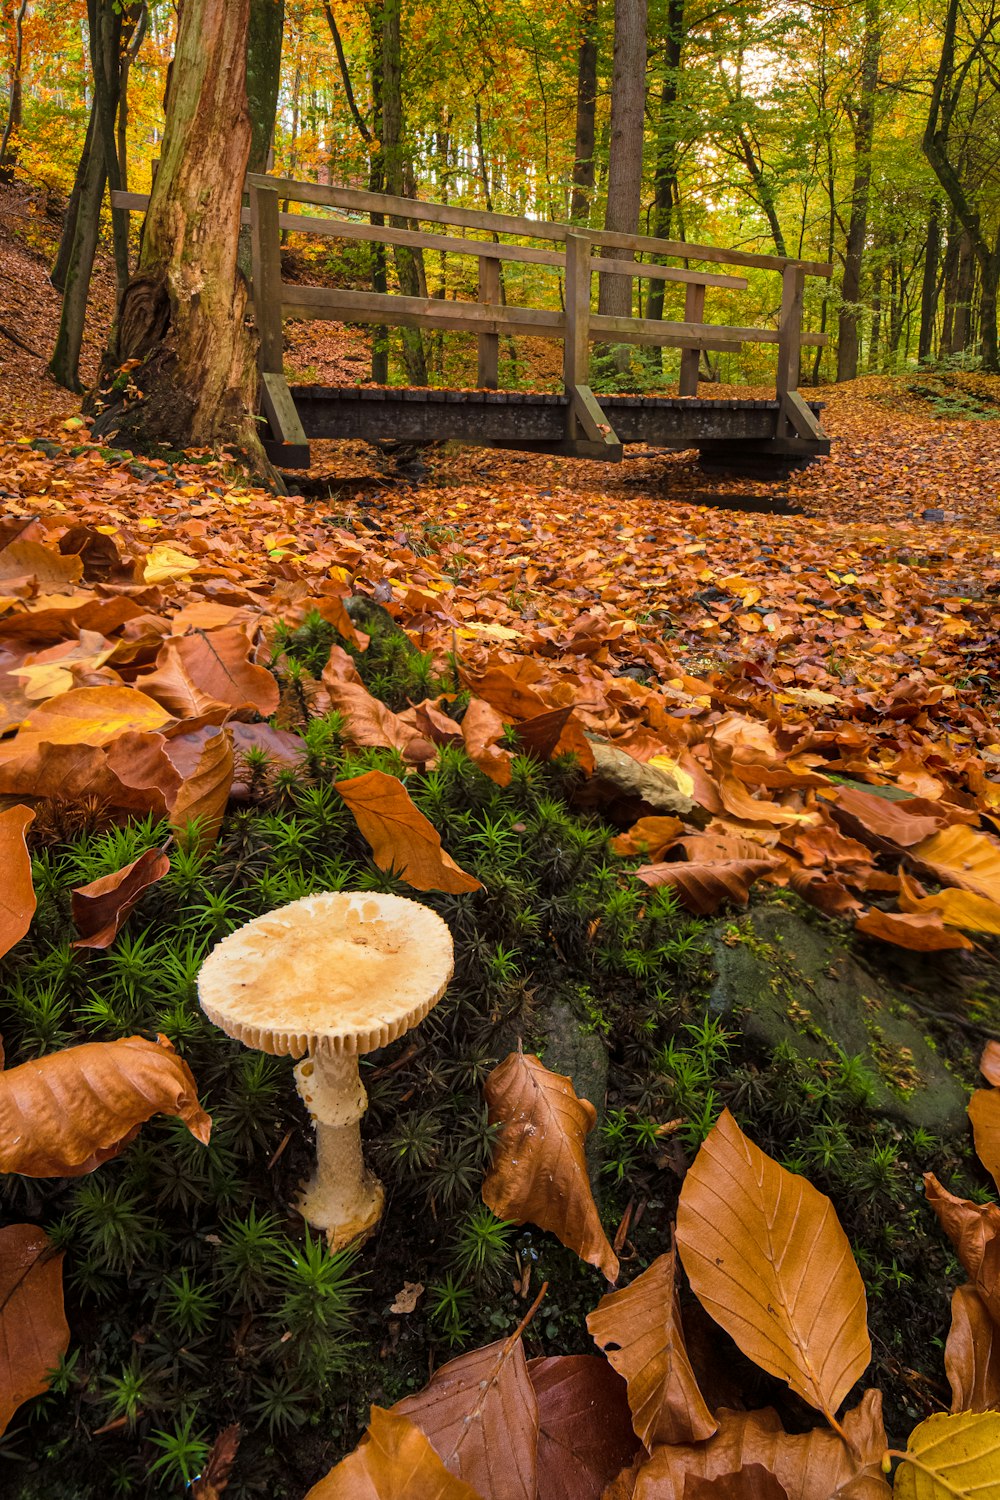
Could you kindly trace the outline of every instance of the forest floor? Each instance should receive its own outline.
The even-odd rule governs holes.
[[[276,498],[205,454],[152,462],[88,443],[78,403],[44,374],[59,307],[45,271],[56,225],[42,198],[19,189],[0,192],[0,542],[57,543],[77,522],[113,540],[136,580],[120,587],[142,605],[136,650],[154,649],[181,605],[196,628],[211,631],[247,608],[271,622],[330,583],[382,603],[440,675],[460,669],[484,703],[522,720],[568,704],[581,724],[644,762],[656,757],[679,791],[713,812],[709,838],[751,841],[774,861],[751,917],[781,923],[769,907],[788,884],[826,915],[880,912],[888,896],[924,900],[884,866],[899,798],[918,798],[921,820],[961,837],[977,820],[988,836],[1000,831],[1000,379],[973,374],[875,376],[813,392],[835,446],[831,457],[776,483],[701,473],[692,456],[641,452],[616,466],[444,445],[400,464],[366,444],[315,444],[313,470],[289,480],[304,492]],[[889,1205],[850,1208],[850,1175],[870,1135],[845,1122],[847,1163],[822,1163],[825,1117],[812,1119],[807,1171],[833,1196],[857,1247],[887,1214],[899,1216],[900,1242],[873,1252],[864,1273],[885,1295],[875,1319],[878,1377],[890,1393],[895,1430],[948,1401],[933,1341],[947,1324],[946,1262],[922,1197],[920,1234],[902,1229],[921,1167],[965,1172],[960,1125],[900,1115]],[[857,1004],[872,1009],[865,973],[884,983],[887,1016],[902,991],[939,1022],[924,1063],[939,1049],[968,1088],[981,1041],[1000,1027],[1000,965],[989,927],[955,954],[953,929],[918,905],[843,951],[823,948],[777,972],[820,1013],[821,974],[858,958]],[[311,380],[356,382],[367,368],[362,335],[322,325],[289,330],[289,368]],[[869,798],[844,838],[813,793],[827,777],[832,797],[847,783],[885,796],[890,837],[867,825]],[[733,947],[769,961],[789,933],[721,926],[712,939],[720,974]],[[0,684],[10,729],[26,711],[17,638],[0,652]],[[92,375],[114,298],[105,264],[96,278],[84,373]],[[391,1278],[416,1279],[405,1234],[391,1244],[376,1288],[387,1306]],[[372,1300],[367,1334],[391,1361],[400,1330]],[[884,1079],[901,1099],[906,1046],[880,1039]],[[763,1104],[757,1117],[797,1162],[802,1141]],[[798,1121],[816,1106],[815,1081],[796,1080],[784,1102]],[[709,1093],[729,1098],[727,1043],[716,1049]],[[787,1008],[826,1045],[829,1038],[792,995]],[[336,1442],[353,1443],[364,1402],[359,1397]],[[756,515],[738,508],[749,499],[800,512]],[[749,1099],[759,1054],[739,1062]],[[120,586],[96,573],[95,593],[110,598]],[[565,1343],[568,1308],[548,1324]],[[619,1068],[632,1043],[628,1034],[615,1037]],[[384,1380],[391,1396],[406,1388],[399,1371]],[[805,951],[812,941],[802,926],[788,940]],[[365,1397],[383,1379],[366,1368]],[[98,663],[94,684],[117,675]]]

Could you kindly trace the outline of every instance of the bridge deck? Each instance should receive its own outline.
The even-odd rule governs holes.
[[[306,439],[347,439],[412,441],[447,440],[597,456],[597,445],[566,441],[568,394],[501,391],[299,385],[290,390]],[[780,404],[777,400],[734,400],[628,395],[601,395],[596,398],[607,423],[620,444],[643,444],[672,449],[698,449],[715,460],[812,458],[829,452],[828,438],[778,436]],[[289,445],[274,445],[287,465]],[[822,409],[820,403],[807,403],[814,419]],[[616,452],[600,452],[603,457],[620,457],[620,446]]]

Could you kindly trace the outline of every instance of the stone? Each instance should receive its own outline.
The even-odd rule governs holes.
[[[777,904],[756,908],[748,916],[715,924],[711,949],[717,976],[710,996],[710,1010],[739,1019],[747,1037],[769,1050],[788,1042],[806,1059],[835,1061],[838,1051],[862,1058],[871,1079],[871,1111],[910,1128],[922,1127],[940,1138],[965,1137],[968,1093],[939,1057],[921,1029],[920,1016],[878,976],[862,964],[839,933]]]
[[[592,1187],[597,1195],[602,1156],[599,1128],[604,1116],[608,1076],[608,1052],[604,1041],[596,1031],[585,1029],[569,1000],[554,998],[546,1002],[539,1017],[539,1028],[544,1038],[544,1065],[551,1071],[571,1077],[576,1096],[589,1100],[597,1110],[597,1123],[587,1139],[586,1152]]]

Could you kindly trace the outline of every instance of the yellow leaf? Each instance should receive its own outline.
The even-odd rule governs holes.
[[[147,584],[159,583],[188,576],[198,565],[197,560],[184,553],[171,544],[163,543],[155,546],[151,549],[145,561],[143,579]]]
[[[997,1495],[1000,1472],[1000,1412],[990,1411],[982,1413],[935,1414],[924,1421],[911,1433],[906,1455],[914,1461],[901,1464],[895,1479],[895,1500],[987,1500]]]

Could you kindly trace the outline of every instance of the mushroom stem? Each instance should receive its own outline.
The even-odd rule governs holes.
[[[303,1185],[297,1207],[309,1224],[326,1231],[331,1250],[335,1250],[369,1232],[381,1216],[384,1192],[380,1182],[364,1165],[359,1126],[367,1105],[367,1095],[360,1078],[356,1053],[312,1053],[294,1068],[298,1090],[316,1127],[317,1161],[313,1177]]]

